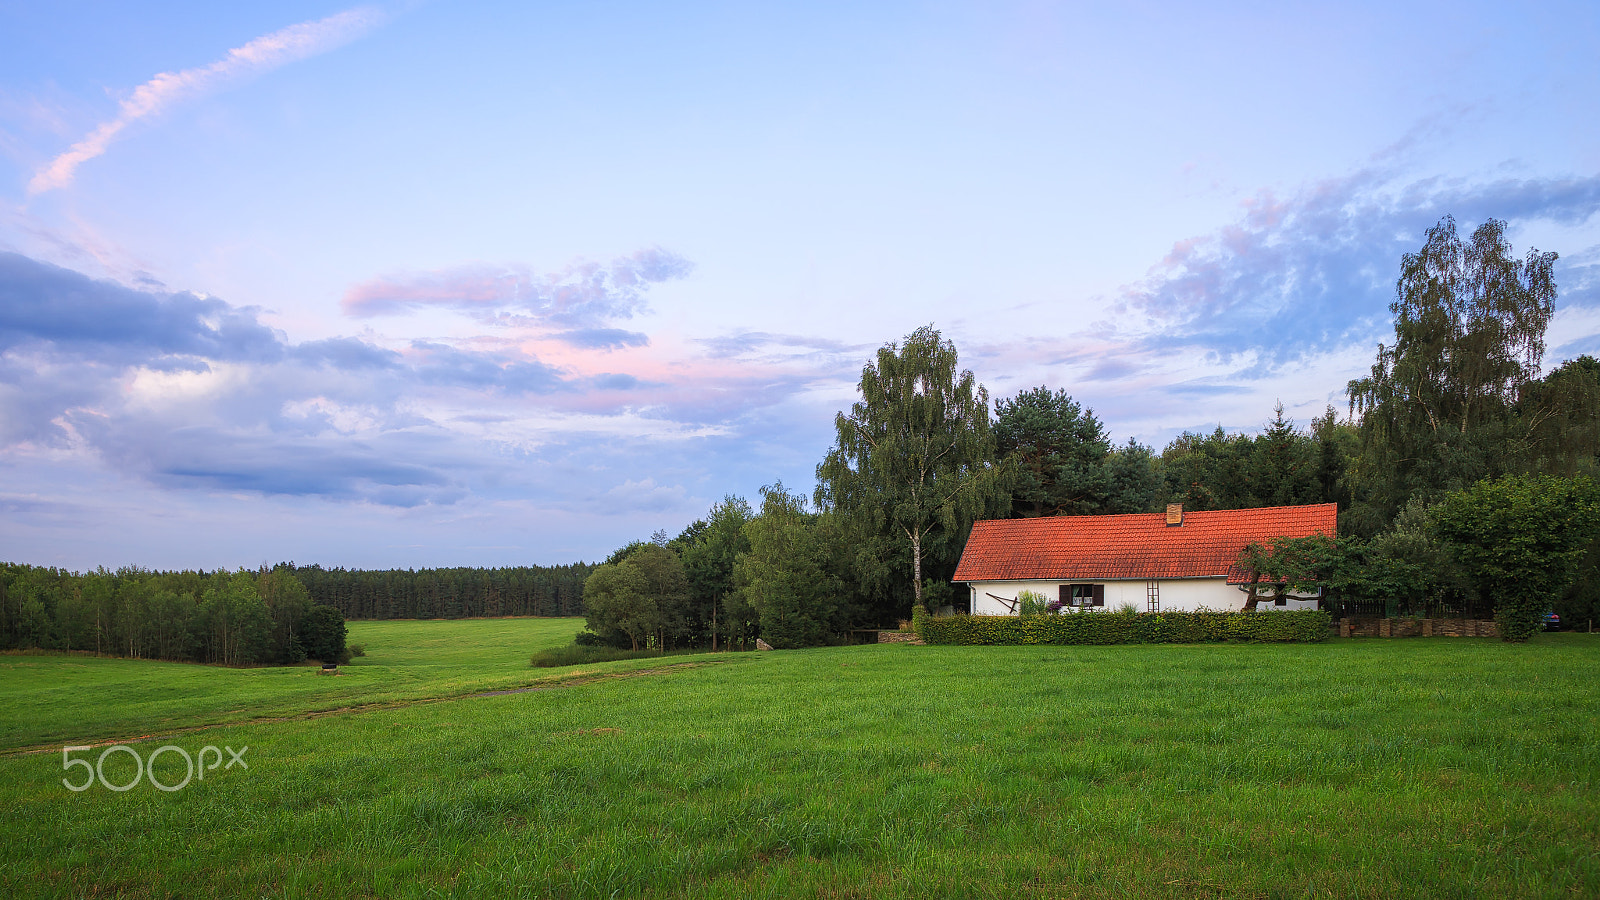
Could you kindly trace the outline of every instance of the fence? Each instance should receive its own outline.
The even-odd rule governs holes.
[[[1338,633],[1340,637],[1430,637],[1439,636],[1462,637],[1500,637],[1497,624],[1493,620],[1457,618],[1386,617],[1370,618],[1342,618],[1338,620]]]

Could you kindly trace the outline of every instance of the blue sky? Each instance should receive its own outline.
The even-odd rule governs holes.
[[[235,566],[287,560],[362,567],[525,564],[594,559],[627,540],[685,525],[722,497],[776,481],[806,489],[871,350],[931,321],[996,397],[1039,384],[1064,388],[1103,417],[1114,437],[1161,446],[1183,429],[1260,428],[1279,399],[1302,424],[1333,403],[1387,335],[1397,261],[1446,213],[1469,229],[1490,215],[1508,220],[1515,249],[1557,250],[1561,295],[1546,362],[1600,350],[1600,14],[1594,3],[1295,5],[968,3],[790,4],[217,4],[0,3],[0,559],[66,566]]]

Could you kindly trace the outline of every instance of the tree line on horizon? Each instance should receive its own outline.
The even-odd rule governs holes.
[[[283,567],[235,570],[156,572],[135,567],[79,573],[48,567],[0,562],[0,649],[76,650],[126,658],[200,662],[235,666],[257,664],[294,664],[309,659],[338,663],[347,660],[345,617],[333,606],[316,604],[303,585]]]
[[[368,570],[298,566],[291,562],[255,570],[152,571],[136,567],[78,573],[52,567],[0,562],[0,650],[38,649],[90,651],[113,656],[227,664],[295,664],[308,658],[331,661],[344,651],[343,624],[347,619],[445,619],[504,616],[575,616],[582,613],[582,582],[595,567],[591,564],[494,568]]]
[[[1350,408],[1342,418],[1332,406],[1303,429],[1279,405],[1260,434],[1184,432],[1158,453],[1132,440],[1116,445],[1100,420],[1064,389],[1042,386],[991,402],[971,371],[960,369],[956,347],[930,325],[882,348],[863,370],[856,404],[836,416],[836,443],[817,468],[817,485],[809,498],[778,483],[761,489],[759,508],[730,495],[675,537],[664,532],[621,548],[595,570],[583,587],[588,627],[577,642],[662,649],[745,644],[759,636],[775,647],[840,641],[851,627],[881,627],[954,603],[951,578],[973,521],[988,518],[1154,512],[1170,501],[1206,511],[1330,502],[1339,506],[1339,551],[1318,556],[1344,608],[1390,614],[1484,614],[1514,592],[1522,637],[1544,603],[1580,621],[1599,612],[1600,502],[1589,503],[1600,438],[1600,361],[1581,355],[1540,376],[1545,333],[1555,308],[1554,252],[1514,257],[1502,221],[1489,220],[1464,239],[1449,216],[1428,230],[1422,250],[1404,255],[1393,304],[1395,339],[1380,346],[1370,373],[1345,385]],[[1470,537],[1504,527],[1539,529],[1547,519],[1561,524],[1531,537],[1552,547],[1532,580],[1506,576],[1508,563]]]
[[[510,616],[574,617],[582,612],[582,584],[595,567],[592,563],[487,568],[473,567],[371,570],[298,566],[291,562],[282,565],[305,585],[315,603],[335,606],[349,619],[445,619]]]

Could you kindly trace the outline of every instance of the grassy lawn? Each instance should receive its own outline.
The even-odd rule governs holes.
[[[0,895],[544,896],[837,897],[1394,897],[1600,896],[1600,637],[1558,634],[1521,647],[1475,639],[1347,640],[1327,644],[996,648],[884,646],[675,658],[636,677],[594,680],[559,689],[402,706],[344,715],[222,727],[169,740],[193,752],[204,744],[249,748],[249,769],[220,770],[178,792],[64,789],[60,753],[0,757],[0,796],[8,839],[0,844]],[[438,652],[456,669],[491,668],[511,647],[463,650],[447,639]],[[84,712],[115,703],[125,679],[71,702]],[[440,623],[384,623],[396,642],[417,628],[419,648]],[[105,764],[113,782],[132,778],[125,753]],[[18,744],[57,740],[19,723]],[[179,780],[183,765],[165,758],[162,780]],[[198,718],[214,714],[209,698],[193,697]],[[418,684],[457,685],[460,672]],[[634,661],[598,669],[652,669]]]
[[[553,673],[529,671],[528,658],[539,649],[567,644],[583,625],[582,618],[519,618],[439,621],[349,622],[349,642],[365,644],[368,656],[355,659],[336,677],[323,677],[315,666],[236,669],[192,664],[56,655],[0,655],[0,751],[52,743],[83,743],[217,723],[246,721],[365,704],[447,696],[519,686]]]

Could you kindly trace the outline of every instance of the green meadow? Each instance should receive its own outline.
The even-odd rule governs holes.
[[[568,644],[585,623],[581,618],[515,618],[441,621],[358,621],[349,623],[349,643],[364,645],[369,655],[352,660],[337,677],[323,676],[317,665],[233,669],[217,666],[51,654],[0,654],[0,752],[45,744],[84,743],[205,726],[343,709],[348,707],[439,698],[524,686],[562,673],[529,670],[528,661],[531,651]]]
[[[1348,640],[1308,645],[941,647],[885,645],[636,660],[560,671],[528,668],[531,652],[571,639],[573,620],[353,623],[351,639],[369,652],[337,679],[302,670],[231,670],[62,656],[0,656],[5,743],[14,750],[0,757],[0,893],[7,896],[536,897],[1553,897],[1600,896],[1600,637],[1544,634],[1525,646],[1475,639]],[[129,749],[245,747],[247,767],[217,768],[177,791],[64,788],[61,745],[160,734]],[[135,775],[128,753],[107,756],[104,775],[118,785]],[[164,783],[181,781],[185,766],[170,752],[156,766]]]

